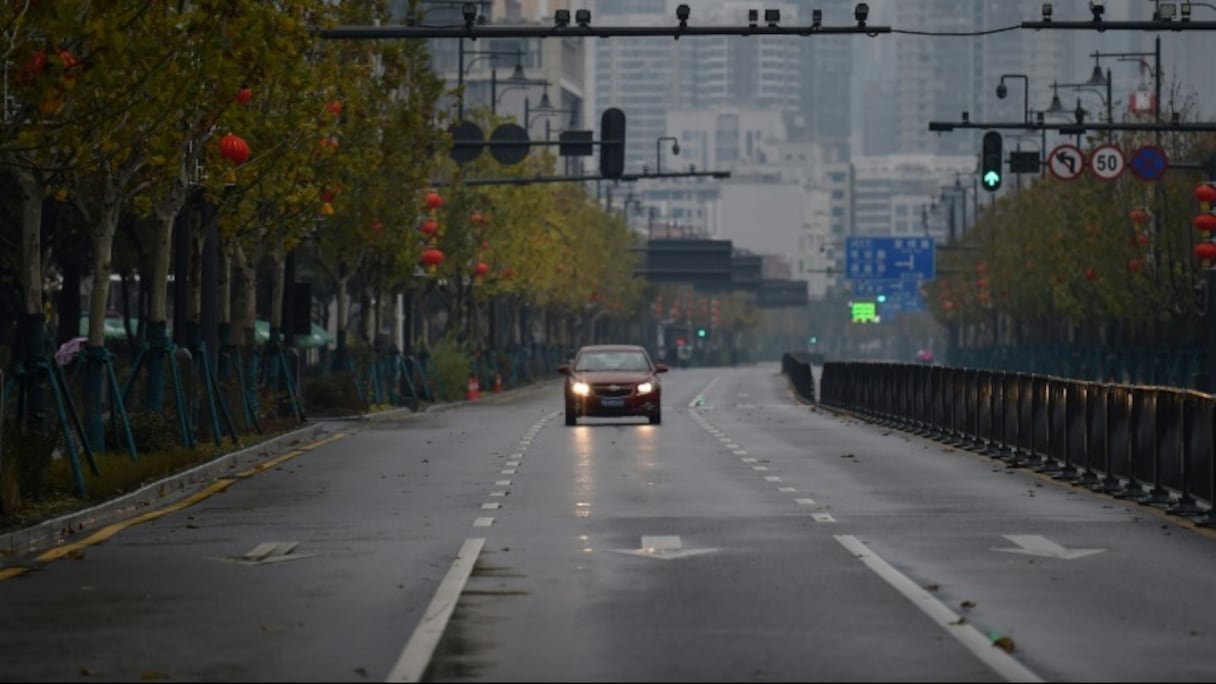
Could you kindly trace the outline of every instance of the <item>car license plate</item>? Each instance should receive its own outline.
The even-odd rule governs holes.
[[[605,398],[601,400],[601,405],[607,408],[624,407],[624,398]]]

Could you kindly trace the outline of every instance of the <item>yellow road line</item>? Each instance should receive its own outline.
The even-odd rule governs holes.
[[[104,527],[84,539],[50,549],[35,557],[34,563],[47,563],[78,552],[82,549],[109,539],[124,529],[156,519],[168,514],[182,510],[225,490],[239,480],[250,477],[299,456],[306,452],[348,436],[351,433],[338,433],[330,437],[291,451],[232,476],[219,479],[201,490],[174,503]],[[0,582],[23,574],[34,568],[28,567],[13,567],[0,570]]]

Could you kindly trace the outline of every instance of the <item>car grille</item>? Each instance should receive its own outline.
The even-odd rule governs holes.
[[[592,385],[592,391],[597,397],[606,398],[615,398],[628,397],[633,393],[634,387],[631,385],[607,384]]]

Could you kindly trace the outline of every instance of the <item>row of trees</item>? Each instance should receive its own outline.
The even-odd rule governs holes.
[[[60,318],[60,341],[74,336],[82,313],[80,278],[89,278],[82,420],[95,451],[106,448],[103,393],[111,370],[104,329],[112,275],[137,276],[148,297],[140,323],[142,345],[166,349],[169,325],[186,327],[197,340],[203,299],[200,255],[207,240],[216,245],[218,320],[223,342],[253,348],[260,277],[269,272],[271,345],[278,343],[289,256],[305,245],[310,264],[323,271],[338,305],[338,352],[347,345],[348,301],[357,297],[372,302],[355,339],[369,338],[381,330],[378,312],[400,295],[425,294],[445,282],[450,312],[470,349],[484,341],[489,322],[477,303],[491,300],[512,313],[501,326],[520,326],[522,310],[555,321],[580,316],[588,323],[635,318],[649,295],[644,280],[637,278],[636,238],[619,215],[608,212],[580,185],[465,185],[467,177],[553,175],[556,159],[536,150],[521,164],[505,168],[486,156],[461,166],[447,158],[449,116],[436,105],[445,91],[421,41],[325,41],[316,36],[325,27],[394,23],[388,3],[378,0],[195,0],[185,3],[78,3],[23,0],[0,5],[6,88],[0,142],[0,210],[6,220],[0,234],[0,300],[17,325],[0,331],[0,361],[8,351],[7,375],[30,383],[31,405],[44,404],[53,347],[45,336],[49,316]],[[165,354],[148,355],[141,410],[164,411]],[[188,239],[191,255],[186,273],[173,269],[175,240]],[[187,292],[184,310],[170,311],[170,282]],[[488,131],[496,122],[487,110],[473,113]]]
[[[1196,348],[1207,346],[1206,328],[1202,323],[1204,270],[1213,265],[1197,256],[1196,245],[1211,238],[1195,228],[1192,220],[1200,210],[1193,191],[1209,177],[1197,167],[1216,157],[1216,136],[1208,134],[1138,132],[1091,137],[1090,148],[1109,143],[1119,146],[1127,156],[1142,145],[1158,144],[1174,165],[1159,182],[1144,182],[1128,171],[1113,182],[1095,179],[1088,173],[1069,183],[1047,176],[996,200],[955,247],[940,256],[938,279],[926,286],[928,307],[934,318],[954,330],[956,346],[1074,345],[1095,348]]]

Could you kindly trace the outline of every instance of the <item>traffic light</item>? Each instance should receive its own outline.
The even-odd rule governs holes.
[[[705,338],[707,333],[706,328],[702,327],[701,327],[697,329],[697,334],[699,338]]]
[[[600,173],[604,178],[616,180],[621,178],[625,164],[625,138],[626,118],[624,113],[621,109],[613,107],[605,110],[601,116],[600,139]]]
[[[1003,167],[1002,135],[996,131],[987,131],[982,140],[981,171],[981,182],[985,190],[992,192],[998,190],[1002,185]]]

